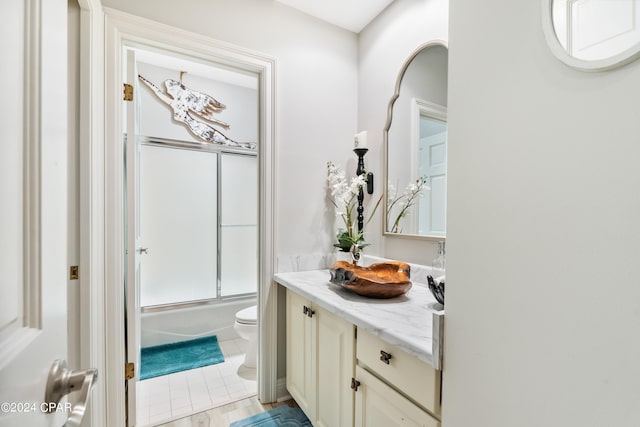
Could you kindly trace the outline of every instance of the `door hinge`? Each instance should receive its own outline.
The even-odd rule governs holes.
[[[124,101],[133,101],[133,86],[129,84],[125,83],[124,84]]]
[[[69,280],[78,280],[79,278],[79,267],[77,266],[70,266],[69,273]]]
[[[134,378],[135,376],[135,366],[133,362],[129,362],[125,364],[125,380],[129,380]]]
[[[352,377],[351,382],[351,388],[353,391],[357,391],[359,386],[361,385],[360,381],[359,381]]]

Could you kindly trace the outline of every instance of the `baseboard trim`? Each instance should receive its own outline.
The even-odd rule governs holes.
[[[281,402],[292,399],[292,398],[288,391],[286,387],[286,378],[280,378],[277,380],[276,387],[276,400],[277,402]]]

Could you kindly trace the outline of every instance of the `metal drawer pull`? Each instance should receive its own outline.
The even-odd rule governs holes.
[[[382,350],[380,352],[380,360],[386,364],[389,365],[390,362],[389,362],[392,357],[392,355]]]
[[[307,312],[307,316],[311,318],[315,313],[315,311],[309,308]]]
[[[307,306],[303,306],[303,313],[304,315],[308,315],[309,308]]]
[[[361,385],[360,381],[359,381],[354,378],[352,378],[351,381],[351,389],[355,391],[357,391],[359,386]]]
[[[97,379],[98,373],[97,369],[90,369],[82,371],[69,371],[65,360],[57,360],[53,362],[49,373],[46,388],[44,401],[47,405],[47,412],[53,412],[63,396],[75,391],[80,390],[81,396],[78,403],[72,407],[71,412],[63,427],[78,427],[80,426],[88,404],[91,390]]]

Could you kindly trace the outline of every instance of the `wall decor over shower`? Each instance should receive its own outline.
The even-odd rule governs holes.
[[[226,105],[221,103],[211,96],[202,92],[187,88],[182,81],[183,72],[181,72],[180,81],[167,79],[163,82],[167,92],[162,91],[158,86],[142,76],[138,75],[139,80],[145,84],[160,100],[170,106],[173,111],[173,118],[177,121],[185,124],[191,133],[205,142],[233,147],[255,150],[257,145],[255,142],[238,142],[231,139],[211,125],[216,125],[229,130],[230,125],[217,119],[214,115],[225,109]]]

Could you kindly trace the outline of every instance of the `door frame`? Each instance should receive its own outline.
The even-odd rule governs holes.
[[[100,0],[78,0],[80,10],[79,117],[79,186],[80,232],[79,269],[81,273],[79,325],[80,335],[78,339],[80,354],[80,366],[90,366],[98,369],[99,379],[94,385],[89,413],[90,425],[96,427],[119,425],[119,414],[116,409],[111,410],[107,392],[114,381],[111,366],[107,366],[108,360],[106,352],[105,293],[106,276],[105,217],[105,174],[104,113],[104,16]]]
[[[125,44],[133,44],[196,57],[208,61],[224,63],[256,72],[260,81],[260,140],[262,144],[259,151],[259,208],[260,212],[258,309],[259,319],[258,397],[263,403],[276,401],[277,366],[277,293],[272,278],[275,271],[275,238],[276,216],[275,207],[276,137],[275,102],[276,60],[266,55],[184,30],[101,6],[99,0],[79,0],[81,8],[81,136],[80,171],[81,193],[81,268],[88,280],[81,293],[81,338],[87,338],[82,350],[83,365],[85,357],[104,372],[98,396],[92,412],[92,425],[124,425],[126,412],[124,370],[125,361],[124,298],[124,161],[122,151],[122,84],[122,49]]]

